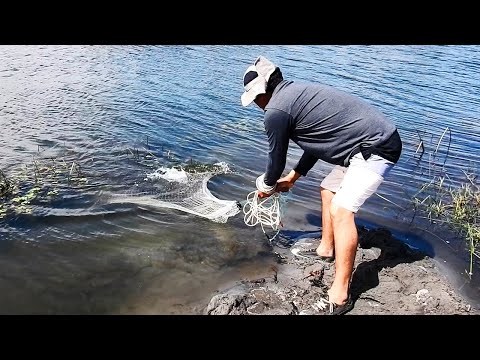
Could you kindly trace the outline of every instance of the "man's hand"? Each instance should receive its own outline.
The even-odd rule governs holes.
[[[290,173],[284,177],[277,180],[277,185],[276,183],[275,191],[271,193],[266,193],[259,190],[257,190],[259,199],[260,198],[265,198],[271,196],[273,193],[278,192],[288,192],[293,186],[295,182],[301,175],[293,170],[292,169]]]
[[[257,190],[258,197],[261,198],[266,198],[272,195],[273,193],[268,194]]]
[[[293,187],[294,183],[287,179],[283,178],[282,178],[278,180],[277,183],[276,191],[281,192],[287,192]]]
[[[277,180],[276,191],[281,192],[288,192],[293,186],[295,182],[301,175],[293,170],[292,169],[290,173],[284,177]]]

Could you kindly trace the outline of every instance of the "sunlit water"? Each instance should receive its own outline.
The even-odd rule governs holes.
[[[480,147],[480,46],[234,46],[0,46],[0,168],[6,175],[24,178],[22,193],[38,194],[22,209],[10,206],[0,221],[0,314],[188,314],[199,313],[216,291],[239,279],[263,277],[274,262],[273,251],[260,228],[246,226],[241,212],[222,223],[176,209],[156,206],[154,202],[117,202],[110,199],[138,193],[157,194],[182,184],[152,177],[160,169],[169,169],[178,164],[227,164],[230,170],[211,177],[207,187],[218,199],[243,203],[254,187],[255,178],[265,170],[267,143],[263,128],[261,110],[252,105],[244,109],[240,103],[243,70],[261,53],[279,65],[286,79],[324,82],[360,96],[378,107],[397,124],[405,146],[401,159],[381,187],[358,214],[357,223],[369,227],[386,227],[409,245],[424,250],[441,265],[456,286],[477,305],[480,301],[478,268],[470,281],[465,271],[470,263],[464,241],[437,224],[431,224],[413,211],[412,199],[422,185],[429,182],[444,163],[449,183],[458,184],[465,180],[465,172],[478,174]],[[293,237],[317,230],[320,224],[319,183],[331,166],[320,161],[305,178],[300,179],[290,194],[285,212],[283,236]],[[295,164],[302,152],[291,144],[286,172]],[[423,158],[417,162],[420,141],[424,143]]]

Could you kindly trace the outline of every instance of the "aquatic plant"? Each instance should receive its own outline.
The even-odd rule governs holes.
[[[466,178],[455,181],[451,179],[445,166],[448,158],[451,141],[451,130],[447,127],[440,137],[434,149],[428,154],[427,163],[427,175],[432,179],[428,182],[422,184],[418,190],[412,197],[412,201],[415,212],[421,212],[432,224],[443,224],[454,230],[460,238],[465,239],[465,245],[470,257],[469,268],[467,274],[472,277],[475,257],[480,259],[480,187],[475,169],[461,169]],[[417,163],[422,160],[426,152],[426,145],[418,131],[419,141],[415,154]],[[439,161],[439,152],[441,145],[447,134],[449,135],[448,141],[444,155],[443,161]]]
[[[83,175],[80,169],[80,165],[74,161],[67,163],[64,158],[58,159],[51,158],[45,159],[34,158],[31,163],[27,164],[23,167],[14,171],[8,176],[0,169],[0,219],[6,217],[9,211],[18,214],[28,214],[32,213],[34,202],[49,202],[58,195],[61,188],[67,186],[71,186],[75,184],[86,184],[88,181]]]
[[[459,188],[450,186],[445,186],[443,177],[439,177],[427,185],[431,192],[423,198],[419,197],[426,192],[427,188],[426,186],[414,199],[417,205],[426,215],[429,220],[433,223],[442,223],[446,224],[458,232],[459,236],[464,237],[470,256],[470,261],[468,274],[471,278],[473,274],[474,257],[480,258],[480,186],[472,181],[474,177],[470,174],[465,173],[467,177],[471,182],[462,183]]]
[[[101,178],[105,175],[108,179],[109,171],[105,170],[104,174],[98,174],[89,173],[89,165],[93,163],[93,158],[88,159],[81,163],[79,154],[68,152],[64,143],[63,155],[53,156],[44,156],[46,149],[39,146],[37,152],[30,163],[16,169],[8,176],[0,169],[0,220],[10,214],[31,214],[35,205],[49,203],[72,188],[80,188],[85,185],[92,186],[101,186],[103,182]],[[114,161],[124,161],[133,162],[137,166],[148,169],[157,168],[167,163],[169,167],[182,170],[192,175],[202,175],[208,173],[217,174],[230,172],[229,168],[224,163],[207,164],[196,161],[192,158],[185,162],[181,162],[171,150],[165,149],[163,145],[158,146],[158,153],[150,147],[148,136],[145,143],[141,142],[137,146],[125,148],[116,153],[111,154]]]

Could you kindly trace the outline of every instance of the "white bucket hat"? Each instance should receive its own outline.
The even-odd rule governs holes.
[[[271,75],[277,68],[277,66],[264,57],[260,56],[255,60],[254,65],[249,66],[245,72],[243,78],[244,84],[244,88],[245,92],[242,94],[241,99],[242,105],[245,107],[249,105],[256,97],[257,95],[261,94],[266,93],[267,84],[269,79]]]

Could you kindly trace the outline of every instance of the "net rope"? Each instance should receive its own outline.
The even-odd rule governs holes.
[[[286,197],[282,196],[280,192],[276,192],[270,196],[265,198],[259,198],[257,190],[251,192],[247,195],[246,202],[243,207],[244,221],[247,226],[255,226],[260,224],[263,232],[271,242],[278,236],[278,235],[282,226],[282,217],[285,211]],[[266,230],[269,226],[275,233],[273,237],[269,237]]]

